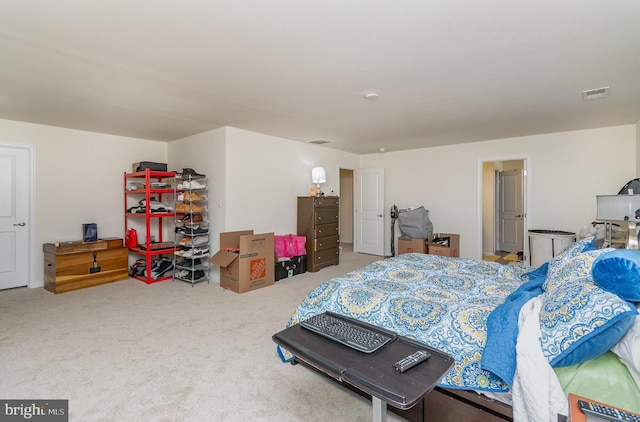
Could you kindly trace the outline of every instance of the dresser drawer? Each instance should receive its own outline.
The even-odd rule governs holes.
[[[316,208],[329,207],[338,208],[339,206],[339,198],[337,197],[317,197],[315,198],[314,199],[314,205]]]
[[[339,250],[336,246],[335,248],[327,249],[319,251],[315,253],[313,265],[316,266],[322,266],[322,264],[333,265],[337,265],[339,261]]]
[[[314,251],[320,251],[325,250],[331,248],[338,248],[339,244],[339,238],[338,234],[333,236],[326,237],[314,239],[313,244]]]
[[[315,225],[325,224],[332,223],[337,223],[339,216],[339,212],[336,208],[332,210],[317,210],[315,214]]]
[[[315,226],[314,237],[317,238],[338,235],[338,223],[333,223],[331,224],[323,224]]]

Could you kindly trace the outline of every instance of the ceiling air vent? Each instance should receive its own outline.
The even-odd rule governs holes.
[[[607,87],[597,88],[598,89],[593,89],[582,91],[582,96],[583,100],[588,100],[602,98],[609,96],[609,92],[610,88],[608,85]]]
[[[330,143],[331,142],[326,140],[321,139],[315,140],[314,140],[307,143],[319,145]]]

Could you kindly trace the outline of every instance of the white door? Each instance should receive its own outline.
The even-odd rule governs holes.
[[[368,169],[356,170],[355,207],[355,234],[354,251],[356,252],[384,256],[384,169],[378,168],[376,169]]]
[[[28,286],[29,244],[29,220],[30,176],[31,172],[30,165],[30,150],[24,148],[4,146],[0,145],[0,289]]]
[[[524,178],[524,173],[522,169],[500,172],[499,177],[499,190],[498,195],[499,199],[498,220],[498,249],[505,252],[516,253],[524,250],[524,198],[523,192]]]

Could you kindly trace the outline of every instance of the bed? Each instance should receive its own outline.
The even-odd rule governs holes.
[[[324,311],[336,312],[392,330],[450,354],[456,362],[437,387],[417,408],[403,416],[410,420],[517,420],[554,420],[557,413],[566,413],[566,394],[573,392],[635,411],[640,411],[640,389],[628,369],[628,362],[623,362],[610,351],[638,321],[636,306],[629,299],[596,284],[591,269],[616,267],[608,257],[617,252],[611,249],[596,249],[591,238],[574,243],[559,256],[539,268],[422,254],[405,254],[379,261],[323,283],[308,294],[288,321],[287,327]],[[611,386],[608,395],[584,390],[597,383],[593,377],[603,376]],[[295,361],[295,356],[278,346],[278,353],[284,362]],[[636,266],[626,273],[640,272],[640,261],[632,261]],[[623,399],[617,390],[625,390]],[[612,276],[610,271],[600,278]]]

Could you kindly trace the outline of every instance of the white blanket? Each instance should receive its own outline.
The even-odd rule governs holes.
[[[556,422],[558,413],[568,416],[568,406],[567,399],[555,374],[541,350],[540,343],[539,313],[541,309],[543,294],[532,299],[523,306],[519,315],[519,333],[517,338],[516,353],[517,359],[516,370],[511,391],[513,404],[514,422]]]

